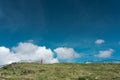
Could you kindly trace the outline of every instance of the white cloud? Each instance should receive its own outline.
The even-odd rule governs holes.
[[[17,62],[21,60],[15,56],[15,54],[10,52],[10,49],[2,46],[1,48],[0,46],[0,65],[9,64],[13,62]]]
[[[55,58],[50,61],[51,65],[53,63],[59,63],[58,59],[56,58]]]
[[[85,64],[91,64],[93,62],[85,62]]]
[[[99,51],[99,54],[98,55],[94,55],[100,58],[107,58],[111,57],[111,56],[114,51],[113,49],[109,49],[104,51]]]
[[[103,44],[105,41],[103,39],[99,39],[94,42],[97,44]]]
[[[13,62],[18,62],[22,61],[29,62],[29,61],[34,62],[38,61],[43,60],[43,63],[57,63],[59,62],[58,59],[53,57],[54,54],[51,49],[47,48],[44,46],[39,46],[35,45],[32,43],[19,43],[18,46],[12,48],[11,52],[10,49],[5,47],[0,47],[0,65],[9,64]]]
[[[80,57],[80,54],[76,53],[78,52],[75,52],[73,48],[60,47],[53,50],[55,51],[53,52],[57,53],[57,58],[60,59],[69,59],[76,58]]]
[[[31,43],[18,43],[20,44],[16,47],[15,47],[12,49],[16,55],[17,56],[22,60],[29,61],[29,60],[32,61],[38,61],[43,60],[44,63],[52,63],[50,62],[54,63],[52,62],[56,60],[53,58],[53,56],[54,54],[51,49],[48,49],[44,46],[38,46]],[[57,59],[56,62],[58,62]]]

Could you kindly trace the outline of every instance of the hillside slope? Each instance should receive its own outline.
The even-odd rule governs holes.
[[[12,64],[11,64],[0,69],[0,80],[120,80],[120,64],[73,64],[67,63],[51,64],[44,64],[40,65],[42,64],[32,63],[14,63]]]

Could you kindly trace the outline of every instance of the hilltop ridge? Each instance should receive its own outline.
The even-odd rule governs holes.
[[[8,65],[1,68],[0,69],[0,80],[119,80],[120,74],[120,64],[80,64],[64,63],[48,64],[29,63],[15,63]]]

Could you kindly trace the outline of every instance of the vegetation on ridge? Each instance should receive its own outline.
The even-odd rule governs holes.
[[[30,63],[15,63],[8,65],[2,68],[0,68],[0,80],[120,80],[120,64],[76,64],[66,63],[50,64],[46,64]]]

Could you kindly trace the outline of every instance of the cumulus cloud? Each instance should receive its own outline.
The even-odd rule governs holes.
[[[53,58],[54,53],[53,53],[51,49],[47,48],[44,46],[38,46],[31,43],[18,43],[20,44],[16,47],[15,47],[12,49],[16,55],[17,56],[22,60],[29,61],[29,60],[34,61],[38,61],[43,60],[44,63],[51,63],[52,61],[52,63],[59,62],[57,60]],[[53,62],[54,60],[56,62]]]
[[[10,52],[10,49],[2,46],[0,48],[0,65],[9,64],[13,63],[14,62],[19,62],[20,60],[20,59],[16,57],[14,53]]]
[[[80,53],[79,55],[76,51],[75,52],[73,48],[60,47],[53,50],[55,51],[53,52],[57,53],[57,58],[60,59],[69,59],[76,58],[80,57]]]
[[[97,44],[103,44],[105,41],[103,39],[99,39],[94,42]]]
[[[99,54],[98,55],[94,55],[100,58],[107,58],[111,57],[111,56],[114,51],[113,49],[109,49],[104,51],[99,51]]]
[[[37,62],[41,60],[43,60],[43,63],[57,63],[59,62],[58,59],[53,57],[54,54],[51,49],[47,48],[44,46],[38,46],[32,43],[19,43],[18,46],[14,47],[10,50],[9,48],[4,47],[0,47],[0,65],[9,64],[13,62],[18,62],[22,61],[26,62],[30,61],[33,62]]]

